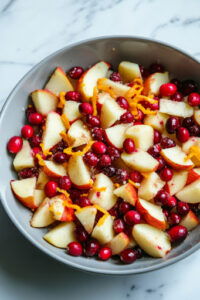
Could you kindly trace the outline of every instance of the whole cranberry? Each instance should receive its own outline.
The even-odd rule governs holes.
[[[176,135],[177,139],[182,143],[186,142],[190,138],[190,134],[188,130],[189,129],[187,129],[183,127],[179,127],[177,130]]]
[[[28,139],[32,137],[34,133],[34,130],[32,126],[28,125],[24,125],[21,130],[21,135],[26,139]]]
[[[70,189],[72,184],[70,179],[69,176],[61,176],[63,177],[59,177],[58,182],[58,184],[61,189],[68,190]]]
[[[40,144],[42,140],[40,136],[38,135],[33,135],[29,140],[31,147],[36,147],[40,146]]]
[[[42,152],[42,149],[39,147],[36,147],[32,148],[32,153],[33,157],[37,156],[35,155]]]
[[[188,129],[191,136],[199,136],[200,134],[200,130],[198,125],[193,125],[188,128]]]
[[[114,147],[109,146],[107,149],[107,153],[108,153],[112,161],[113,160],[114,160],[120,157],[120,153],[119,150]]]
[[[129,203],[123,201],[123,203],[122,201],[119,205],[119,214],[122,215],[126,214],[130,209],[131,207]]]
[[[27,120],[28,118],[31,113],[35,113],[36,111],[34,107],[32,105],[31,107],[27,107],[26,112],[25,110],[26,116]]]
[[[142,249],[138,247],[137,246],[134,250],[136,251],[137,255],[137,259],[138,259],[142,258],[144,253]]]
[[[92,127],[99,127],[100,125],[100,120],[98,116],[88,115],[87,118],[87,123]]]
[[[18,172],[18,176],[22,179],[33,177],[37,177],[39,173],[38,169],[36,168],[26,168],[22,169],[22,170]]]
[[[167,219],[169,216],[169,211],[167,209],[163,209],[163,213]]]
[[[171,180],[173,176],[173,170],[166,167],[162,169],[160,173],[160,177],[163,181],[167,181],[166,182]]]
[[[180,242],[182,241],[187,237],[188,233],[188,232],[187,228],[181,225],[176,225],[178,226],[175,226],[168,230],[168,234],[170,238],[171,242]]]
[[[127,224],[131,226],[136,225],[134,224],[139,224],[141,221],[141,216],[137,211],[131,210],[127,212],[124,216],[124,220],[126,223]]]
[[[80,112],[85,115],[91,115],[93,112],[93,108],[91,104],[87,102],[84,102],[80,104],[79,109]]]
[[[92,134],[93,139],[100,141],[103,141],[104,139],[104,130],[101,128],[96,127],[94,128],[93,128],[91,132]]]
[[[168,201],[170,197],[170,195],[167,191],[163,190],[160,190],[155,197],[155,202],[159,204],[166,205],[166,204]]]
[[[182,123],[182,127],[188,128],[194,125],[194,121],[192,117],[187,117],[183,119]]]
[[[192,93],[190,94],[189,94],[188,98],[188,102],[190,106],[196,106],[200,105],[200,94],[198,93]]]
[[[128,179],[129,176],[127,171],[124,169],[117,169],[115,175],[116,181],[119,183],[125,183]]]
[[[98,154],[104,154],[107,150],[107,148],[105,144],[99,141],[95,142],[94,142],[92,146],[93,151]]]
[[[125,227],[124,221],[122,219],[118,218],[119,219],[115,219],[113,223],[113,228],[115,232],[116,233],[120,233],[124,231]]]
[[[111,166],[110,166],[103,168],[102,172],[107,176],[109,177],[113,177],[114,176],[116,171],[115,167]]]
[[[154,144],[158,144],[161,140],[162,136],[160,132],[156,130],[154,130]]]
[[[68,254],[74,256],[81,256],[83,252],[83,250],[82,245],[78,242],[72,242],[68,244],[67,249]]]
[[[132,170],[129,174],[129,176],[130,180],[131,180],[136,183],[141,183],[141,182],[143,178],[142,174],[139,172],[135,170],[133,172]]]
[[[89,239],[86,243],[85,250],[85,255],[88,257],[92,257],[98,254],[100,247],[99,243],[95,240],[91,239],[90,241]]]
[[[160,92],[161,96],[168,97],[172,96],[173,95],[177,92],[177,88],[175,84],[171,83],[164,83],[166,84],[162,84],[160,88]]]
[[[99,259],[105,261],[109,259],[112,255],[112,252],[110,248],[108,247],[102,247],[99,251],[98,255]]]
[[[118,211],[116,207],[115,206],[113,207],[108,211],[110,215],[116,218],[118,217]]]
[[[43,116],[39,113],[35,113],[37,112],[29,114],[28,119],[29,123],[34,125],[38,125],[42,124],[43,120]]]
[[[164,168],[166,164],[165,160],[161,157],[158,157],[156,158],[159,163],[157,170],[159,171],[163,169]]]
[[[177,205],[177,212],[182,216],[186,215],[189,211],[189,205],[186,203],[182,202],[178,202]]]
[[[130,112],[126,112],[120,117],[120,121],[123,123],[129,123],[133,122],[134,118],[134,117]]]
[[[170,209],[176,206],[177,205],[177,201],[175,197],[173,196],[169,196],[171,197],[168,197],[164,203],[165,207],[169,209]]]
[[[176,85],[178,90],[180,90],[182,87],[182,83],[179,79],[175,78],[170,81],[170,82]]]
[[[116,99],[118,100],[116,100],[120,107],[122,107],[122,108],[127,110],[129,108],[129,104],[127,100],[125,100],[127,99],[121,96]]]
[[[65,153],[61,152],[57,152],[57,153],[53,155],[53,160],[57,163],[62,164],[68,161],[69,156]]]
[[[81,94],[77,91],[68,91],[65,95],[65,99],[68,100],[77,101],[75,102],[80,102],[81,100]]]
[[[169,221],[170,225],[176,225],[180,223],[181,219],[181,218],[177,213],[173,212],[171,212],[168,218],[168,223]]]
[[[155,103],[150,103],[149,106],[150,109],[153,110],[159,110],[159,105],[160,107],[159,101]]]
[[[180,102],[183,100],[183,96],[180,92],[176,92],[175,94],[171,96],[171,100],[175,101]]]
[[[86,230],[82,227],[77,227],[75,231],[76,239],[80,242],[82,243],[87,241],[87,240],[89,236]]]
[[[151,74],[150,73],[148,69],[141,65],[139,65],[140,70],[142,77],[146,78],[147,77]]]
[[[175,132],[180,126],[180,121],[178,117],[169,117],[166,123],[166,128],[167,132],[171,134],[175,133]]]
[[[109,155],[105,154],[101,156],[99,160],[99,166],[102,167],[110,166],[112,161]]]
[[[90,199],[84,196],[82,196],[76,201],[77,205],[79,205],[80,207],[84,207],[92,205],[91,204],[90,200],[88,200]]]
[[[162,64],[156,63],[152,63],[149,68],[150,73],[158,73],[156,72],[163,73],[164,71],[164,66]]]
[[[132,263],[138,258],[138,254],[137,250],[130,249],[127,249],[123,250],[120,254],[120,259],[124,264],[128,264]]]
[[[156,144],[154,145],[148,149],[148,153],[155,158],[159,156],[161,149],[161,148],[160,144]]]
[[[83,158],[86,164],[87,164],[92,167],[96,166],[98,164],[99,160],[99,158],[92,152],[87,152],[84,156]]]
[[[21,150],[23,145],[23,141],[21,137],[17,136],[13,136],[8,142],[7,147],[8,151],[13,154],[17,153]]]
[[[121,81],[121,77],[119,73],[117,72],[113,72],[110,76],[110,80],[111,80],[115,82],[120,82]]]
[[[198,87],[196,82],[192,80],[185,80],[184,82],[183,80],[182,87],[182,92],[184,96],[186,96],[192,93],[197,91]]]
[[[139,121],[143,121],[144,118],[145,117],[144,113],[139,108],[137,112],[138,112],[138,114],[136,118],[138,123]],[[137,125],[136,122],[135,123],[134,125]],[[139,124],[138,125],[139,125]]]
[[[167,137],[163,137],[161,140],[161,146],[163,149],[168,148],[175,147],[176,145],[175,141],[174,141],[171,139]]]
[[[57,192],[57,188],[58,184],[54,181],[48,181],[46,184],[44,189],[45,191],[46,196],[50,198],[55,196]]]
[[[78,66],[71,68],[68,73],[71,78],[74,79],[79,79],[84,72],[84,69],[82,67]]]
[[[123,144],[123,147],[125,152],[130,154],[131,153],[135,152],[136,150],[134,141],[130,138],[126,138]]]

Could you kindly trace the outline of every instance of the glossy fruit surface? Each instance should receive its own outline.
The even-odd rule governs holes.
[[[13,154],[18,153],[21,149],[23,145],[23,141],[21,137],[17,136],[13,136],[8,142],[7,147],[8,151]]]

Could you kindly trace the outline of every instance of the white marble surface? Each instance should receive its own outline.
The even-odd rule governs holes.
[[[200,0],[194,0],[108,0],[33,0],[0,0],[0,106],[4,103],[7,96],[17,82],[31,67],[52,52],[73,42],[92,37],[115,34],[128,34],[153,38],[173,44],[187,51],[199,59],[200,55],[198,38],[200,31]],[[199,280],[200,274],[200,252],[197,252],[186,259],[174,265],[161,270],[142,275],[118,277],[91,275],[72,270],[47,257],[25,240],[9,221],[1,206],[0,209],[0,299],[4,300],[45,299],[51,300],[68,299],[81,300],[96,299],[114,299],[118,300],[131,299],[141,300],[146,299],[153,300],[198,299],[200,290]]]

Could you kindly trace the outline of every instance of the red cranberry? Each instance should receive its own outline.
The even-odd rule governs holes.
[[[35,155],[42,152],[42,149],[39,147],[36,147],[32,148],[32,153],[33,157],[37,156]]]
[[[98,255],[99,259],[105,261],[109,259],[112,255],[112,252],[110,248],[108,247],[102,247],[99,251]]]
[[[180,80],[175,78],[170,81],[170,82],[176,85],[178,90],[180,90],[182,88],[182,84]]]
[[[51,197],[50,198],[55,196],[57,192],[57,186],[58,186],[56,182],[54,181],[48,181],[45,186],[44,191],[45,189],[45,193],[47,197]]]
[[[123,263],[128,264],[133,263],[138,257],[138,252],[136,250],[130,249],[127,249],[123,250],[120,254],[120,259]]]
[[[115,177],[117,181],[117,182],[121,183],[125,183],[128,179],[129,176],[127,171],[123,169],[117,169],[116,172]]]
[[[129,107],[128,101],[125,99],[127,98],[125,98],[121,96],[116,99],[118,100],[116,100],[120,107],[122,107],[122,108],[127,110]]]
[[[67,249],[68,254],[74,256],[81,256],[83,252],[82,245],[80,243],[76,242],[72,242],[68,244]]]
[[[177,205],[177,212],[182,216],[186,215],[189,211],[189,205],[186,203],[182,202],[178,202]]]
[[[163,169],[165,167],[166,163],[164,159],[161,157],[157,157],[159,158],[156,158],[159,163],[157,170],[159,171]]]
[[[155,158],[159,156],[161,149],[161,148],[160,144],[156,144],[154,145],[148,149],[148,153]]]
[[[113,207],[108,211],[110,215],[116,218],[118,217],[118,212],[116,207]]]
[[[169,211],[167,209],[163,209],[163,214],[164,214],[167,219],[169,215]]]
[[[10,138],[9,142],[8,140],[7,148],[9,152],[14,154],[19,152],[22,148],[23,144],[23,141],[21,137],[17,136],[12,136],[14,137]]]
[[[32,137],[34,133],[34,130],[32,126],[28,125],[24,125],[21,130],[21,132],[22,136],[26,139],[28,139]]]
[[[84,72],[84,69],[82,67],[78,66],[71,68],[68,73],[71,78],[74,79],[79,79]]]
[[[164,203],[165,206],[169,209],[170,209],[176,206],[177,205],[177,201],[175,197],[173,196],[169,196],[171,197],[168,197]]]
[[[18,176],[23,179],[33,177],[37,177],[39,172],[37,168],[26,168],[22,169],[20,172],[19,170]]]
[[[79,109],[82,114],[87,115],[91,115],[93,112],[93,108],[91,104],[87,102],[84,102],[80,104]]]
[[[130,180],[131,180],[136,183],[141,183],[141,182],[143,178],[143,177],[140,172],[136,171],[131,171],[129,174],[129,176]]]
[[[173,176],[173,170],[166,167],[162,169],[160,173],[160,177],[163,181],[167,181],[166,182],[171,180]]]
[[[34,107],[28,107],[26,110],[25,114],[26,113],[27,120],[28,118],[31,113],[35,113],[36,111]]]
[[[196,213],[198,213],[200,208],[199,205],[199,203],[193,204],[191,204],[193,203],[189,204],[190,209]]]
[[[40,136],[38,135],[33,135],[30,139],[29,141],[31,146],[32,147],[36,147],[40,146],[40,144],[42,140]]]
[[[153,110],[159,110],[159,101],[156,103],[151,103],[149,106],[150,109]]]
[[[61,141],[51,148],[51,150],[52,154],[56,154],[58,152],[63,152],[63,151],[67,146],[66,142],[62,140]]]
[[[131,207],[129,203],[123,201],[123,203],[122,201],[119,205],[119,213],[120,215],[124,215],[129,211]]]
[[[166,83],[162,85],[161,84],[160,91],[161,96],[168,97],[173,95],[177,92],[177,88],[175,84],[171,83]]]
[[[96,127],[94,128],[93,128],[91,132],[92,134],[93,139],[100,141],[103,141],[104,139],[104,130],[102,128],[98,128]]]
[[[111,158],[111,160],[114,160],[120,157],[120,154],[119,150],[114,147],[108,147],[107,150],[107,152]]]
[[[180,242],[184,240],[187,236],[188,232],[187,228],[181,225],[176,225],[178,226],[175,226],[168,230],[168,232],[171,242]]]
[[[166,128],[167,132],[171,134],[175,133],[175,132],[180,126],[180,121],[178,117],[169,117],[166,123]]]
[[[166,205],[166,204],[168,201],[170,197],[170,196],[168,192],[164,190],[160,190],[155,197],[155,202],[159,204]]]
[[[181,218],[177,213],[171,212],[168,218],[168,223],[169,221],[170,225],[176,225],[180,223],[181,219]]]
[[[87,257],[91,257],[97,255],[99,251],[100,247],[99,243],[95,240],[90,240],[88,241],[87,242],[85,248],[85,254]]]
[[[115,174],[116,170],[113,166],[109,166],[104,168],[103,168],[102,172],[107,176],[109,177],[113,177]]]
[[[146,78],[147,77],[151,74],[150,73],[148,69],[144,68],[144,66],[140,65],[139,68],[140,66],[140,70],[142,77]]]
[[[30,123],[34,125],[40,125],[43,121],[43,116],[39,113],[31,113],[28,118],[29,123]]]
[[[134,117],[130,112],[126,112],[120,117],[120,121],[123,123],[129,123],[133,122],[134,118]]]
[[[86,230],[82,227],[78,227],[77,229],[76,227],[75,233],[77,240],[82,243],[86,241],[87,240],[89,235],[88,234]]]
[[[131,210],[127,212],[124,217],[124,221],[127,222],[125,223],[131,226],[137,224],[139,224],[141,221],[141,216],[137,211]]]
[[[100,125],[100,120],[98,116],[96,116],[88,115],[87,118],[87,122],[90,126],[95,127],[99,127]]]
[[[188,128],[188,129],[191,136],[199,136],[200,135],[200,131],[199,126],[195,125],[193,125]]]
[[[171,96],[171,100],[175,101],[180,102],[183,100],[183,96],[180,92],[176,92],[175,94]]]
[[[154,63],[152,64],[151,64],[149,68],[150,72],[150,73],[154,73],[159,72],[160,73],[164,72],[164,66],[158,63]]]
[[[136,116],[137,120],[138,121],[142,121],[143,120],[145,116],[143,112],[142,112],[139,108],[137,112],[138,112],[137,118]],[[136,123],[136,121],[134,125],[138,125]]]
[[[168,148],[175,147],[176,145],[175,141],[174,141],[171,139],[167,137],[163,137],[161,140],[161,146],[163,149]]]
[[[107,148],[105,144],[101,142],[97,141],[98,142],[95,142],[92,146],[93,151],[98,154],[104,154],[106,152]]]
[[[155,130],[154,131],[154,144],[156,144],[160,142],[162,137],[161,133],[159,131]]]
[[[79,92],[75,91],[68,91],[65,95],[65,99],[68,100],[77,101],[75,102],[80,102],[81,100],[81,94]]]
[[[121,81],[121,77],[119,73],[118,72],[114,72],[110,75],[110,79],[115,82],[120,82]]]
[[[60,164],[64,163],[68,161],[68,155],[66,153],[60,152],[56,152],[58,153],[54,154],[53,159],[55,162]]]
[[[198,87],[195,81],[191,80],[185,80],[182,84],[182,92],[184,96],[186,96],[192,93],[197,91]]]
[[[134,152],[136,150],[134,142],[131,138],[127,138],[127,140],[126,138],[123,144],[123,147],[126,153],[130,153],[129,154]]]
[[[137,247],[133,250],[135,250],[137,254],[137,259],[139,259],[143,257],[143,250],[141,248]]]
[[[81,196],[77,201],[76,203],[81,207],[84,207],[92,205],[91,204],[90,200],[88,200],[90,199],[84,196]]]
[[[177,139],[182,143],[186,142],[186,140],[187,142],[190,136],[189,132],[186,128],[182,127],[179,127],[177,130],[176,135]]]
[[[89,166],[93,166],[93,167],[97,165],[99,161],[99,159],[95,154],[91,152],[87,152],[84,156],[83,158],[84,158],[85,163],[89,165]]]
[[[111,159],[109,155],[105,154],[101,156],[99,160],[99,166],[102,167],[110,166],[111,164]]]
[[[183,119],[182,123],[182,127],[188,128],[193,125],[194,125],[194,121],[192,117],[187,117]]]
[[[125,228],[124,221],[121,219],[115,219],[113,224],[113,228],[115,232],[115,233],[119,233],[123,232]]]
[[[192,93],[190,94],[189,94],[188,98],[188,102],[190,106],[196,106],[200,105],[200,94],[198,93]]]
[[[68,190],[71,188],[71,181],[69,177],[70,176],[63,176],[58,179],[58,184],[61,189]]]

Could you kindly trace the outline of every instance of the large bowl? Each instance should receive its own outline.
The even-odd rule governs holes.
[[[10,180],[17,176],[11,167],[12,159],[7,153],[6,146],[9,137],[19,134],[21,128],[25,121],[24,116],[24,109],[28,103],[28,96],[31,91],[43,87],[48,77],[56,66],[61,66],[66,70],[75,65],[80,65],[86,68],[91,65],[100,60],[104,60],[110,62],[115,68],[123,60],[133,61],[147,66],[151,63],[157,61],[162,62],[168,71],[181,79],[191,78],[200,83],[200,66],[199,62],[183,52],[168,45],[153,41],[140,38],[128,37],[105,37],[84,41],[64,48],[49,56],[27,73],[10,94],[3,108],[0,119],[0,135],[1,139],[0,156],[0,195],[2,203],[6,211],[10,218],[16,226],[27,238],[31,242],[37,247],[52,257],[65,264],[82,270],[99,273],[110,274],[133,274],[145,272],[157,269],[166,266],[186,257],[195,251],[200,248],[200,226],[193,230],[184,242],[175,248],[163,259],[145,258],[141,259],[130,265],[122,265],[112,259],[107,262],[103,262],[88,258],[80,257],[74,257],[67,255],[65,251],[54,247],[44,241],[42,238],[47,229],[35,229],[31,227],[29,223],[31,215],[30,211],[22,206],[14,197],[10,189]]]

